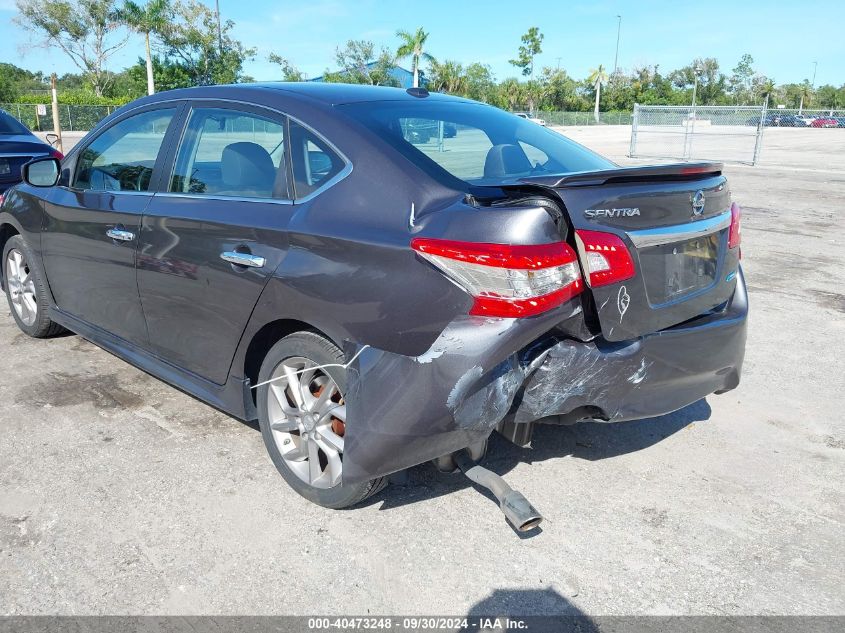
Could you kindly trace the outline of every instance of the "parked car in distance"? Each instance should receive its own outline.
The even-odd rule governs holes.
[[[0,109],[0,198],[7,189],[21,181],[21,166],[35,157],[52,156],[58,158],[63,158],[61,153],[35,136],[28,128],[6,111]]]
[[[816,117],[811,123],[811,127],[820,128],[831,128],[839,126],[839,120],[831,116]]]
[[[1,279],[15,323],[27,335],[41,339],[67,329],[242,421],[257,421],[272,462],[293,490],[315,503],[335,509],[355,504],[382,489],[390,474],[432,460],[445,471],[482,456],[493,431],[522,446],[529,443],[535,423],[617,422],[663,415],[739,385],[746,338],[747,295],[740,263],[740,212],[718,163],[622,167],[543,127],[485,104],[426,91],[310,82],[199,87],[158,93],[122,107],[98,124],[61,162],[46,155],[23,165],[24,182],[9,191],[0,209]],[[417,144],[414,130],[447,126],[459,129],[447,151],[435,144]]]
[[[546,122],[544,119],[532,116],[528,113],[522,112],[514,112],[515,116],[525,119],[534,123],[541,126],[546,126]]]
[[[773,126],[776,127],[806,127],[807,123],[805,119],[796,115],[790,114],[783,114],[776,112],[769,112],[762,119],[762,124],[767,127]],[[748,119],[748,125],[756,126],[761,124],[761,116],[757,115]]]

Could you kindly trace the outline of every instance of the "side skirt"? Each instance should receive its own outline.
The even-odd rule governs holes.
[[[224,385],[218,385],[172,364],[131,343],[100,328],[51,306],[49,314],[52,320],[143,371],[231,416],[243,421],[257,421],[257,411],[253,402],[249,379],[230,376]]]

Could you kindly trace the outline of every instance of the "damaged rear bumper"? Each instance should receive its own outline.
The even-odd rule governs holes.
[[[569,319],[583,319],[577,300],[539,317],[527,319],[492,319],[468,316],[451,323],[423,356],[411,357],[351,344],[346,353],[357,356],[350,369],[346,400],[349,423],[345,439],[344,481],[354,483],[395,472],[467,447],[486,438],[500,422],[527,423],[552,416],[592,417],[613,422],[657,416],[679,409],[712,393],[725,391],[738,386],[744,354],[748,306],[744,280],[740,272],[735,294],[722,310],[632,341],[611,344],[600,338],[587,342],[563,338],[555,326]]]

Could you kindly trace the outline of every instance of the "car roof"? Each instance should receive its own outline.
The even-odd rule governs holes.
[[[283,92],[287,98],[308,101],[319,101],[326,105],[338,105],[350,103],[385,101],[427,101],[477,103],[470,100],[434,92],[421,91],[423,96],[417,96],[411,92],[421,89],[407,89],[379,86],[317,82],[264,82],[195,87],[157,93],[157,97],[166,98],[170,97],[193,98],[222,98],[230,95],[235,91],[248,90],[268,93]]]

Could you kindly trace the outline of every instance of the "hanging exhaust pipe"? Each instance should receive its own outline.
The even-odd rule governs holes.
[[[522,532],[528,531],[540,525],[543,520],[541,515],[521,493],[512,489],[503,478],[473,461],[466,451],[460,451],[454,455],[455,462],[462,472],[473,482],[491,491],[498,501],[501,509],[507,520],[517,531]]]

